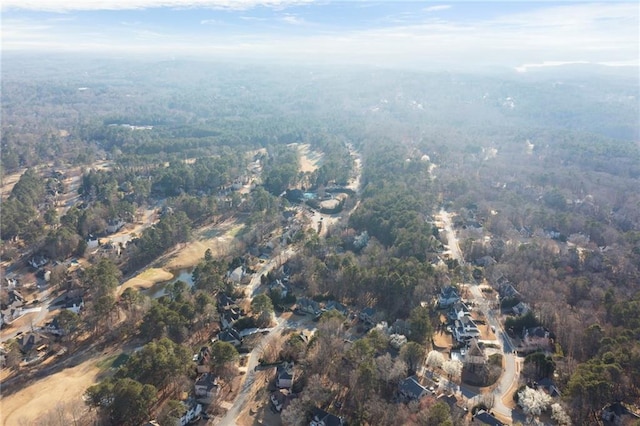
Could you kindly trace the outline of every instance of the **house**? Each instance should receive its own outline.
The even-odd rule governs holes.
[[[57,336],[62,336],[66,334],[65,330],[61,328],[57,317],[51,321],[45,324],[44,328],[43,326],[43,331]]]
[[[372,325],[375,324],[376,311],[374,308],[368,307],[367,307],[360,312],[359,316],[360,320],[364,322]]]
[[[550,347],[551,341],[551,336],[548,330],[543,327],[539,326],[533,328],[525,329],[523,335],[523,345],[530,348],[534,348],[545,349]]]
[[[0,312],[0,325],[9,324],[14,320],[22,316],[23,315],[23,311],[21,307],[10,307]]]
[[[185,401],[182,401],[184,411],[181,414],[179,421],[181,426],[185,426],[199,417],[202,411],[202,405],[196,402],[194,399],[191,398]]]
[[[274,292],[279,291],[282,298],[287,297],[289,291],[289,287],[282,281],[278,279],[274,280],[269,286],[270,291]]]
[[[312,419],[309,426],[342,426],[345,424],[343,419],[318,408],[314,408],[312,412]]]
[[[270,401],[273,407],[277,412],[281,412],[285,407],[291,399],[291,395],[287,395],[280,390],[276,390],[276,391],[272,393],[270,397]]]
[[[240,346],[243,339],[235,328],[231,328],[221,332],[218,336],[218,340],[224,342],[230,343],[236,346]]]
[[[34,269],[38,269],[43,266],[47,264],[49,260],[46,257],[42,256],[37,256],[29,260],[28,264],[34,268]]]
[[[527,314],[531,309],[530,310],[530,306],[526,303],[524,302],[520,302],[511,308],[512,311],[515,315],[520,316]]]
[[[441,308],[445,308],[450,306],[461,299],[456,288],[452,286],[448,286],[443,288],[438,296],[438,304]]]
[[[411,326],[410,322],[405,320],[398,319],[392,324],[391,329],[392,333],[405,335],[405,336],[410,334],[411,330]]]
[[[225,294],[224,293],[220,293],[218,297],[218,304],[217,306],[219,311],[221,311],[224,309],[236,306],[236,301]]]
[[[347,307],[336,301],[332,300],[326,304],[325,309],[327,311],[335,310],[336,311],[343,315],[343,316],[348,317],[349,311]]]
[[[480,366],[486,364],[487,360],[487,356],[483,350],[479,345],[477,339],[473,338],[470,342],[464,358],[464,363],[466,367]]]
[[[385,321],[381,321],[375,325],[375,330],[376,330],[385,335],[389,336],[391,333],[390,327],[389,327],[387,322]]]
[[[245,270],[243,266],[238,266],[238,267],[234,269],[234,270],[227,273],[227,277],[232,283],[236,284],[240,284],[243,280],[246,274]]]
[[[76,297],[78,298],[73,298],[67,299],[62,307],[64,309],[70,310],[71,311],[77,314],[79,314],[80,310],[84,307],[84,302],[82,297]]]
[[[464,317],[471,315],[470,311],[466,304],[461,301],[456,301],[458,302],[453,303],[448,311],[447,316],[451,321],[460,320]]]
[[[89,235],[86,240],[87,248],[90,249],[97,248],[99,245],[99,240],[98,238],[93,236],[94,235]]]
[[[484,424],[492,426],[506,426],[501,422],[494,416],[490,413],[484,410],[479,410],[472,418],[471,425],[480,424]]]
[[[399,334],[391,334],[390,337],[389,344],[394,348],[399,350],[399,349],[407,343],[407,339],[406,336]]]
[[[294,366],[293,362],[289,363],[285,362],[277,366],[276,371],[276,386],[281,389],[290,389],[293,384],[294,376]]]
[[[621,402],[615,402],[604,407],[601,412],[601,417],[606,426],[612,425],[613,426],[632,424],[636,424],[640,418],[639,415],[631,411]]]
[[[199,376],[196,380],[194,384],[194,390],[195,394],[198,399],[205,399],[210,403],[217,394],[218,390],[218,384],[217,377],[211,373],[206,373]]]
[[[30,332],[20,336],[17,340],[20,351],[25,355],[30,355],[35,351],[39,352],[44,349],[45,349],[49,341],[47,337],[39,333]]]
[[[240,312],[234,309],[226,309],[221,313],[220,317],[220,321],[222,329],[224,330],[232,327],[235,322],[239,320],[242,316]]]
[[[398,391],[401,398],[406,402],[418,400],[420,399],[429,393],[428,389],[421,385],[418,380],[417,376],[410,376],[399,383]]]
[[[116,232],[120,230],[125,224],[125,223],[122,219],[116,218],[118,219],[113,219],[109,221],[106,229],[107,233],[111,234]]]
[[[497,290],[501,299],[510,299],[515,298],[520,296],[520,294],[515,288],[512,283],[507,280],[502,276],[498,281],[498,286]]]
[[[458,341],[462,341],[467,339],[480,337],[480,332],[476,324],[470,317],[465,316],[458,320],[454,320],[454,325],[452,330],[454,338]]]
[[[475,260],[475,262],[474,263],[478,266],[483,267],[487,267],[497,264],[496,260],[492,257],[487,255]]]
[[[25,303],[25,299],[23,295],[21,293],[14,289],[15,290],[10,290],[8,293],[8,306],[11,308],[16,309],[22,307]]]
[[[304,297],[297,300],[297,310],[305,314],[310,314],[316,316],[321,313],[321,309],[319,303],[309,298]]]

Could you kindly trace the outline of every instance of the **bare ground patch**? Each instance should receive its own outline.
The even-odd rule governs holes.
[[[443,351],[447,352],[450,351],[453,345],[452,336],[449,334],[442,332],[438,332],[433,334],[433,342],[435,349],[439,351]]]

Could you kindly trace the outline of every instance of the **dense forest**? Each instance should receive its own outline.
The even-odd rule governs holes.
[[[361,68],[285,67],[187,61],[144,62],[97,59],[69,68],[61,58],[43,56],[37,60],[15,57],[2,68],[2,177],[19,176],[2,201],[2,260],[8,264],[26,260],[26,252],[61,262],[86,255],[88,242],[118,222],[133,222],[140,209],[157,210],[160,218],[114,255],[94,256],[76,286],[87,290],[91,300],[82,317],[63,315],[67,343],[85,332],[135,337],[144,346],[120,365],[114,375],[87,389],[87,403],[112,424],[139,424],[155,411],[168,425],[187,376],[193,379],[192,349],[209,335],[211,323],[220,319],[218,296],[224,293],[238,297],[227,272],[247,264],[244,252],[218,260],[207,253],[193,271],[193,288],[179,280],[153,301],[134,289],[113,295],[122,278],[144,268],[176,246],[191,241],[196,230],[236,215],[247,225],[247,246],[258,245],[284,223],[296,204],[281,195],[291,188],[324,192],[326,188],[346,186],[355,172],[353,151],[362,156],[358,203],[347,201],[342,214],[321,239],[319,230],[300,230],[293,239],[301,248],[287,260],[293,289],[319,302],[334,300],[358,310],[376,308],[376,321],[406,324],[408,343],[397,351],[389,350],[389,337],[375,329],[354,339],[348,317],[330,310],[320,316],[315,337],[308,345],[290,337],[273,357],[304,366],[295,387],[300,395],[282,413],[283,424],[299,424],[317,407],[339,398],[348,424],[465,424],[464,416],[438,400],[398,406],[394,392],[400,379],[417,373],[441,327],[441,313],[430,301],[446,286],[471,282],[486,283],[498,294],[506,281],[516,290],[500,303],[508,329],[516,335],[537,324],[554,333],[554,348],[547,353],[525,357],[530,381],[552,378],[561,392],[560,403],[575,424],[597,424],[602,407],[618,401],[637,406],[640,401],[640,132],[637,77],[586,72],[469,75]],[[292,306],[295,298],[271,292],[246,304],[245,328],[267,325],[275,307]],[[224,381],[237,376],[238,351],[218,340],[208,365]],[[443,256],[446,239],[433,218],[442,208],[452,212],[464,263]],[[295,144],[306,144],[324,156],[320,167],[304,174]],[[76,203],[60,199],[71,170],[76,170]],[[54,280],[61,289],[72,285],[54,269]],[[509,310],[522,302],[531,313],[519,315]]]

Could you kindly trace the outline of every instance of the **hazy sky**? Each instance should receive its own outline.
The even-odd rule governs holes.
[[[615,64],[639,64],[639,3],[604,1],[600,3],[565,2],[466,2],[279,0],[2,0],[2,51],[89,51],[103,53],[149,53],[163,56],[198,55],[214,58],[232,56],[281,59],[286,61],[363,62],[380,65],[463,64],[472,68],[477,65],[499,65],[515,67],[524,64],[568,62],[585,62]]]

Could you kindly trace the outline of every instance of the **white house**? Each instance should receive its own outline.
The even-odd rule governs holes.
[[[455,339],[459,341],[470,338],[475,338],[480,337],[480,332],[477,326],[474,322],[470,317],[464,316],[460,320],[456,320],[452,331]]]
[[[235,284],[240,284],[244,278],[245,276],[245,271],[243,266],[239,266],[232,271],[228,272],[227,276],[229,280]]]
[[[189,423],[195,419],[201,414],[202,410],[202,405],[190,399],[191,400],[183,401],[184,408],[185,410],[180,418],[180,425],[185,426]]]
[[[400,349],[401,347],[407,343],[407,339],[404,335],[398,334],[391,334],[389,343],[392,347],[396,349]]]
[[[75,298],[67,300],[64,305],[63,308],[71,311],[75,313],[75,314],[79,314],[80,310],[84,308],[84,302],[82,298],[78,297],[79,298]]]
[[[90,234],[86,241],[87,247],[89,249],[97,248],[99,245],[99,240],[98,238],[91,235]]]
[[[29,265],[31,265],[34,269],[38,269],[48,263],[48,259],[47,258],[43,256],[38,256],[40,257],[35,257],[29,260]]]
[[[294,364],[292,363],[285,362],[277,366],[276,373],[276,387],[283,389],[290,389],[293,384],[294,376]]]

